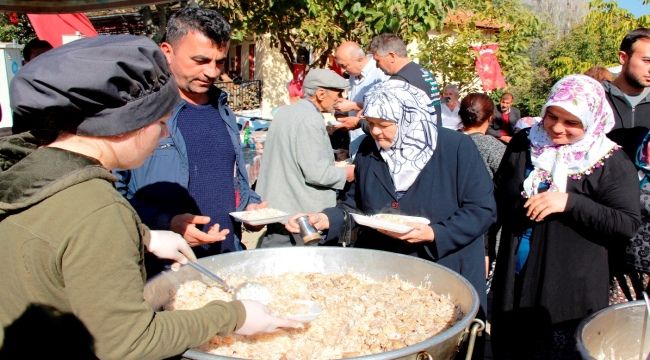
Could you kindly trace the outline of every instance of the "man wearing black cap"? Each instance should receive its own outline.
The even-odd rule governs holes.
[[[303,85],[304,95],[302,99],[293,104],[281,107],[276,112],[265,142],[265,151],[258,180],[257,190],[268,202],[270,207],[278,209],[290,214],[301,212],[317,212],[336,204],[336,189],[342,189],[347,181],[352,181],[354,177],[354,166],[339,167],[335,165],[333,151],[329,141],[322,112],[332,112],[343,91],[349,87],[348,81],[329,69],[312,69],[305,77]],[[291,236],[281,224],[272,224],[267,227],[267,235],[262,239],[261,247],[275,247],[303,244],[300,238]]]
[[[199,257],[241,250],[241,227],[228,214],[233,211],[250,210],[260,206],[261,199],[249,187],[243,154],[240,147],[239,133],[233,113],[227,106],[227,95],[213,85],[223,71],[228,51],[231,27],[218,12],[194,7],[187,7],[174,14],[169,21],[165,40],[161,45],[179,89],[182,100],[172,113],[169,123],[170,136],[163,139],[153,155],[142,167],[129,172],[120,173],[123,194],[129,199],[147,225],[154,229],[168,229],[183,235]],[[149,268],[150,273],[157,270]]]

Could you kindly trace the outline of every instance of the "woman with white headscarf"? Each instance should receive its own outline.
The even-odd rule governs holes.
[[[495,179],[497,202],[503,228],[493,285],[494,297],[492,336],[496,359],[576,358],[573,337],[575,329],[582,317],[608,306],[608,249],[613,245],[624,242],[634,234],[640,223],[638,202],[639,196],[638,183],[633,166],[620,147],[605,136],[614,125],[614,117],[601,85],[585,75],[571,75],[560,80],[553,87],[542,111],[542,121],[517,134],[509,144]]]
[[[423,217],[429,220],[430,224],[409,224],[415,229],[401,234],[360,226],[354,246],[388,251],[410,255],[436,262],[460,273],[473,284],[479,295],[484,312],[486,303],[483,235],[495,220],[496,210],[493,195],[493,186],[482,159],[472,140],[464,134],[444,128],[440,129],[435,124],[435,111],[427,95],[419,89],[399,80],[388,80],[378,85],[366,95],[363,113],[369,124],[371,137],[365,138],[355,159],[355,181],[339,194],[339,205],[310,216],[310,220],[320,230],[329,229],[325,243],[346,242],[347,210],[368,215],[390,213]],[[298,232],[298,228],[293,219],[286,226],[289,231]]]

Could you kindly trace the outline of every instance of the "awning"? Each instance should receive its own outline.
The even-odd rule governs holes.
[[[0,2],[0,11],[7,11],[31,13],[73,13],[93,10],[114,8],[125,7],[142,6],[146,5],[171,2],[171,0],[48,0],[4,0]]]

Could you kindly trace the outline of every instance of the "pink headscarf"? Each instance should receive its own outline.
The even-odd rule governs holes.
[[[528,197],[537,193],[540,182],[550,181],[550,191],[566,192],[568,178],[577,179],[590,174],[596,168],[601,167],[604,161],[617,146],[614,142],[608,139],[606,135],[613,127],[615,123],[614,117],[611,107],[607,101],[602,85],[595,80],[585,75],[570,75],[558,81],[552,88],[548,99],[541,112],[543,119],[548,106],[556,106],[564,109],[580,119],[585,131],[583,138],[571,144],[561,145],[554,145],[543,126],[544,119],[532,127],[529,136],[531,147],[531,158],[534,168],[524,182],[524,191]]]

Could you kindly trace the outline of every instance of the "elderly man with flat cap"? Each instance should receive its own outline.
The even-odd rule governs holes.
[[[316,212],[336,204],[336,190],[342,189],[347,181],[354,181],[354,167],[350,165],[343,167],[336,167],[322,112],[332,112],[335,104],[341,97],[343,91],[348,88],[348,81],[329,69],[313,69],[306,76],[303,84],[304,94],[302,99],[293,104],[279,108],[274,117],[266,139],[265,148],[256,190],[268,203],[269,207],[278,209],[291,214],[302,212]],[[272,224],[267,227],[267,233],[261,242],[260,247],[274,247],[303,245],[303,241],[299,237],[290,235],[281,224]]]

